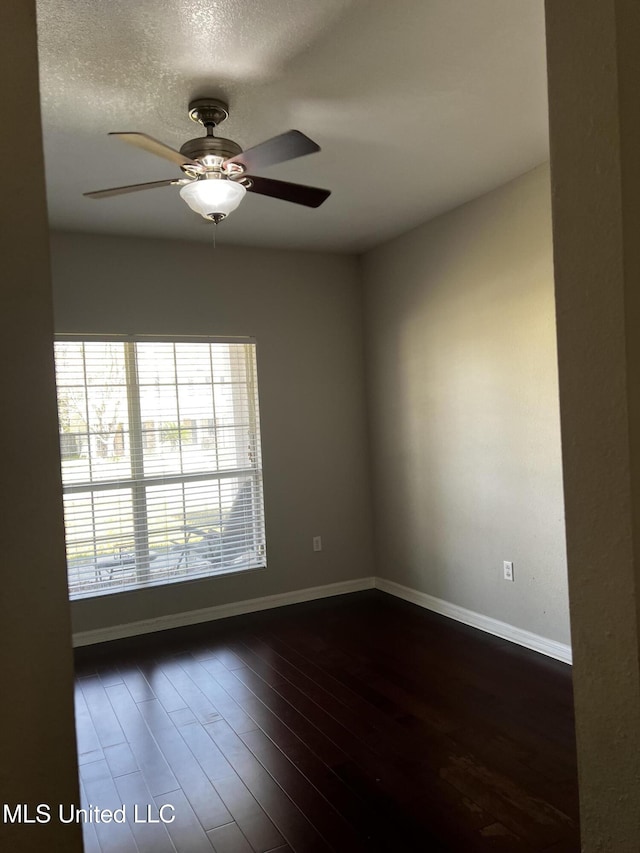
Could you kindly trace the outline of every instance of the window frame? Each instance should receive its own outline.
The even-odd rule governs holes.
[[[109,597],[176,584],[188,584],[223,576],[259,571],[267,568],[266,526],[265,514],[258,373],[258,347],[256,339],[250,336],[160,335],[80,333],[62,333],[54,335],[54,343],[124,343],[128,418],[129,454],[131,466],[130,476],[108,480],[86,481],[65,484],[61,458],[62,494],[106,492],[121,489],[131,489],[131,497],[136,559],[135,567],[136,581],[109,588],[102,587],[92,590],[73,591],[68,577],[69,598],[73,601],[99,597]],[[135,347],[137,343],[204,344],[224,344],[249,345],[253,347],[253,357],[246,371],[246,381],[249,418],[252,422],[250,427],[256,459],[252,467],[144,476],[145,429],[140,410],[141,397],[140,392],[141,384],[138,380]],[[251,478],[260,493],[251,499],[260,501],[257,512],[253,511],[252,517],[261,534],[256,553],[260,558],[259,564],[242,567],[230,567],[178,577],[163,576],[159,579],[149,581],[149,538],[146,488],[154,486],[191,483],[240,477]],[[82,386],[86,390],[92,386],[85,380]],[[87,424],[87,435],[92,434]]]

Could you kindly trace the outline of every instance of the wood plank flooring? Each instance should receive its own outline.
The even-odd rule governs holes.
[[[580,850],[571,678],[569,667],[373,590],[77,650],[76,718],[83,808],[116,809],[125,806],[126,823],[84,823],[86,853],[172,853],[309,853],[377,851],[576,853]],[[134,804],[141,819],[176,816],[172,823],[133,821]]]

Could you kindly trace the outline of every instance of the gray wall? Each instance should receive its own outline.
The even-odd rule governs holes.
[[[569,642],[569,632],[556,360],[555,323],[548,167],[543,166],[499,189],[364,255],[362,266],[365,285],[367,360],[377,575],[554,640]],[[503,560],[514,561],[515,583],[503,581]]]
[[[268,569],[259,571],[73,602],[73,630],[82,631],[366,576],[372,574],[371,526],[364,394],[362,308],[361,291],[356,258],[337,255],[207,246],[166,241],[54,233],[52,243],[55,320],[57,332],[234,335],[252,335],[258,340],[258,366],[264,474]],[[312,552],[312,536],[322,535],[323,552]]]

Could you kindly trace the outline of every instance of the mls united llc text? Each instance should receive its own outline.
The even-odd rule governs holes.
[[[158,808],[149,804],[123,804],[113,810],[90,805],[82,809],[74,804],[61,804],[54,806],[46,804],[31,805],[25,804],[10,804],[4,803],[2,811],[3,823],[22,824],[46,824],[56,820],[61,824],[82,823],[125,823],[129,821],[135,823],[172,823],[175,818],[175,807],[166,803]]]

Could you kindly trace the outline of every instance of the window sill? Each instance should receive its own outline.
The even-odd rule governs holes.
[[[182,585],[190,585],[205,582],[220,577],[243,575],[261,571],[267,568],[266,563],[242,568],[229,568],[194,577],[181,577],[169,578],[151,583],[128,584],[124,586],[108,590],[102,589],[73,594],[69,596],[71,603],[91,599],[110,599],[123,596],[129,593],[134,593],[142,591],[147,592],[151,590],[169,586]]]

